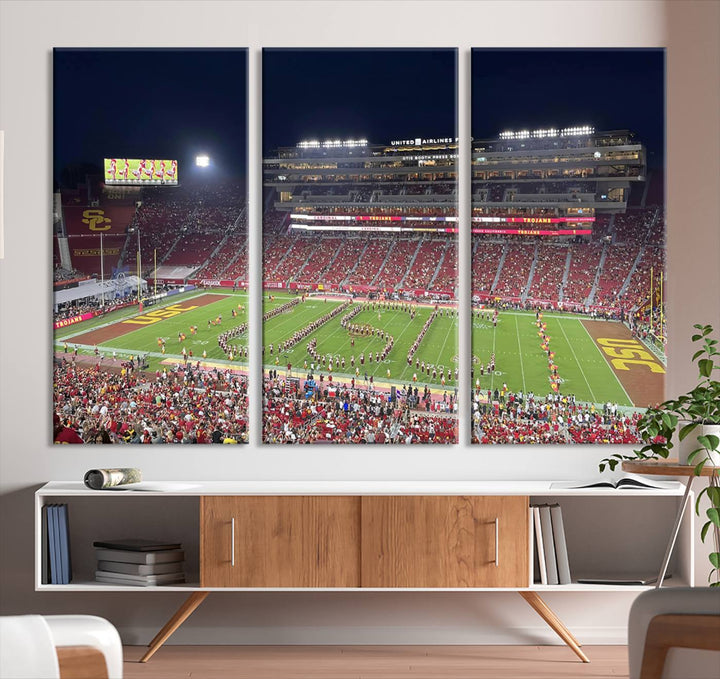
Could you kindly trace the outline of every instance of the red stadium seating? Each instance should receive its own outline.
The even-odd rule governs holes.
[[[537,252],[533,277],[527,295],[527,300],[558,302],[568,253],[568,246],[548,244],[539,244]]]
[[[514,299],[519,299],[525,290],[534,256],[535,248],[534,244],[510,242],[506,247],[505,256],[500,278],[493,292],[498,297]]]
[[[370,239],[366,249],[363,253],[354,272],[351,272],[346,281],[346,285],[370,285],[376,276],[381,265],[394,243],[391,239],[387,238]]]
[[[567,279],[563,289],[563,302],[578,305],[584,305],[591,292],[596,276],[603,249],[602,243],[589,243],[587,244],[575,244],[571,246],[571,260]]]

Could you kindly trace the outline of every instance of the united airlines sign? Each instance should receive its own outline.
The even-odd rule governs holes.
[[[390,146],[419,146],[433,144],[445,144],[458,142],[458,138],[444,137],[446,138],[420,138],[401,140],[394,140],[390,142]]]

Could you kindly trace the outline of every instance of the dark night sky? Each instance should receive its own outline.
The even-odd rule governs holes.
[[[496,138],[500,131],[591,124],[597,130],[628,129],[636,133],[636,138],[647,146],[649,165],[657,167],[663,164],[665,127],[664,110],[664,51],[657,49],[619,49],[597,50],[578,49],[556,50],[478,50],[472,53],[472,134],[475,139]]]
[[[394,139],[422,137],[456,137],[456,117],[453,104],[456,99],[456,49],[426,49],[267,49],[263,51],[263,150],[265,154],[281,146],[291,146],[302,140],[366,138],[371,143],[387,143]]]
[[[246,165],[247,53],[243,49],[111,50],[61,49],[54,52],[54,167],[56,180],[63,166],[77,161],[101,165],[103,157],[178,158],[181,181],[199,173],[193,164],[195,154],[206,151],[215,162],[210,171],[216,176],[244,178]],[[366,138],[372,143],[386,143],[393,139],[456,136],[456,50],[455,49],[271,49],[263,50],[263,152],[311,138]],[[512,50],[474,50],[472,61],[472,134],[476,139],[496,136],[501,130],[592,123],[596,129],[631,129],[648,148],[650,165],[662,164],[664,141],[664,54],[662,50]]]
[[[105,157],[178,159],[180,183],[200,171],[194,167],[194,155],[205,151],[213,160],[215,165],[208,169],[214,176],[244,178],[246,166],[247,52],[239,49],[132,49],[124,50],[60,49],[54,51],[54,169],[56,181],[65,164],[84,162],[100,165]]]

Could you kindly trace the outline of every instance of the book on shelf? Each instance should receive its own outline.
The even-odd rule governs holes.
[[[186,580],[183,572],[149,575],[138,575],[114,573],[100,570],[95,571],[95,581],[111,584],[124,584],[138,586],[151,586],[167,584],[182,583]]]
[[[97,566],[98,571],[122,574],[139,575],[153,575],[183,572],[183,567],[184,561],[178,561],[165,563],[147,564],[143,564],[127,563],[114,561],[100,560]]]
[[[72,573],[70,549],[69,538],[69,527],[68,506],[65,504],[60,504],[57,508],[58,513],[59,535],[60,561],[60,584],[70,584],[72,577]]]
[[[176,550],[182,547],[181,543],[177,543],[171,542],[146,539],[127,538],[125,539],[103,541],[94,541],[93,546],[97,548],[115,549],[128,551],[149,552]]]
[[[184,550],[180,549],[165,550],[154,552],[148,552],[127,550],[96,548],[96,558],[99,560],[138,564],[154,564],[183,561],[185,557]]]
[[[59,531],[57,518],[56,505],[52,504],[47,506],[47,513],[48,531],[47,535],[49,555],[49,584],[59,584],[59,574],[60,570],[59,557],[59,538],[58,540]]]
[[[551,517],[550,506],[546,504],[542,504],[539,508],[543,544],[547,573],[547,585],[558,585],[559,583],[557,564]]]
[[[640,475],[630,474],[614,477],[605,477],[592,480],[576,481],[567,481],[553,482],[550,487],[552,489],[591,489],[595,488],[602,489],[633,490],[642,489],[673,490],[679,488],[681,484],[675,481],[657,481]]]
[[[563,519],[562,514],[562,510],[559,504],[552,504],[550,506],[551,522],[555,548],[559,585],[571,584],[571,577],[569,559]]]
[[[545,585],[558,585],[572,584],[569,560],[564,524],[560,505],[556,503],[535,505],[531,506],[534,538],[533,552],[534,560],[533,581]]]
[[[540,519],[540,506],[532,506],[535,535],[535,549],[537,556],[537,562],[539,567],[538,578],[539,583],[547,586],[548,582],[546,563],[545,559],[544,546],[542,534],[542,525]]]
[[[48,515],[48,505],[43,505],[41,508],[41,582],[44,584],[50,584],[50,565],[49,542]]]

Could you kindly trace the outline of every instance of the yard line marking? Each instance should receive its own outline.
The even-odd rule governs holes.
[[[592,344],[600,355],[607,366],[610,372],[617,382],[625,395],[631,407],[636,407],[636,405],[630,397],[619,378],[612,369],[608,362],[607,358],[599,348],[587,329],[582,322],[578,320],[579,323],[590,339]]]
[[[496,327],[496,324],[493,328],[493,343],[492,354],[495,354],[496,346],[497,325]],[[491,389],[493,388],[494,384],[494,370],[491,376]]]
[[[522,379],[523,383],[523,392],[526,393],[527,391],[524,374],[524,366],[520,339],[519,330],[517,315],[515,316],[516,330],[516,335],[518,343],[518,347],[520,362]]]
[[[566,341],[570,349],[583,377],[590,392],[593,402],[598,403],[597,399],[583,370],[580,361],[579,361],[572,345],[564,329],[563,325],[560,321],[558,324],[562,331]],[[578,323],[577,319],[575,319]]]

